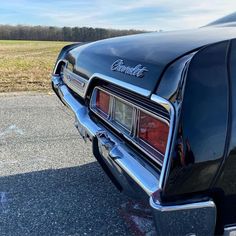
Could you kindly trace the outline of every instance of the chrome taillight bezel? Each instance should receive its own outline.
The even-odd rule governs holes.
[[[167,148],[163,154],[159,151],[143,140],[142,140],[137,137],[138,125],[139,125],[138,120],[139,112],[141,111],[167,124],[169,128],[170,133],[170,122],[167,118],[162,116],[159,114],[153,113],[148,110],[146,110],[130,101],[128,101],[120,96],[117,95],[113,92],[98,86],[94,88],[90,101],[90,109],[105,122],[113,128],[118,132],[122,134],[125,138],[133,144],[146,155],[159,165],[162,166]],[[131,130],[129,130],[121,124],[114,120],[114,98],[120,100],[133,108],[132,121],[132,126]],[[109,109],[109,113],[108,117],[104,117],[101,113],[96,106],[96,99],[97,93],[98,89],[110,95],[111,96]]]

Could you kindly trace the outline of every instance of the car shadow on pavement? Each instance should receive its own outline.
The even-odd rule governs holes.
[[[121,216],[120,211],[122,205],[126,204],[129,200],[113,186],[96,162],[80,166],[62,169],[51,169],[2,177],[0,179],[0,235],[131,235],[128,229],[125,225],[124,220]]]

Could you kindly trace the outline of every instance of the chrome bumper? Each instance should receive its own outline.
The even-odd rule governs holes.
[[[90,118],[88,108],[79,102],[75,98],[59,76],[53,74],[52,79],[52,86],[55,92],[58,96],[73,112],[75,116],[75,125],[81,135],[85,141],[88,139],[92,142],[94,155],[104,163],[106,167],[125,192],[135,197],[144,196],[149,199],[150,205],[153,210],[154,217],[158,235],[212,235],[214,234],[216,218],[216,208],[214,202],[210,200],[202,202],[178,205],[164,205],[154,198],[155,194],[159,189],[159,182],[160,174],[145,162],[121,140],[102,126],[96,123]]]

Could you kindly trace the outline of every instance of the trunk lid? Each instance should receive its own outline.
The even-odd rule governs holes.
[[[236,37],[236,27],[218,28],[207,27],[189,31],[182,31],[159,33],[149,33],[137,35],[113,38],[111,39],[103,40],[77,47],[69,52],[66,59],[72,64],[74,73],[88,79],[95,73],[99,73],[119,80],[139,87],[152,92],[154,91],[165,69],[173,62],[179,58],[206,45]],[[125,66],[112,71],[112,64],[118,60],[120,60],[120,65]],[[139,72],[142,76],[137,76]]]

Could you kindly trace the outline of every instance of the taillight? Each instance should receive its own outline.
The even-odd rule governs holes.
[[[152,116],[144,112],[140,111],[139,121],[138,132],[138,138],[143,141],[145,142],[164,155],[165,153],[168,138],[169,128],[168,124],[167,124],[163,121]]]
[[[104,115],[108,116],[109,112],[110,96],[110,95],[100,90],[97,90],[96,99],[96,108],[103,113],[104,113]]]
[[[104,89],[100,88],[95,88],[91,98],[91,102],[90,105],[93,112],[94,112],[117,131],[124,134],[125,139],[128,139],[133,145],[137,147],[147,155],[155,161],[157,161],[161,164],[164,158],[168,141],[169,131],[169,124],[168,117],[165,118],[158,115],[145,110],[137,105]]]
[[[121,125],[130,131],[131,131],[132,126],[133,108],[133,107],[125,103],[120,100],[115,98],[114,101],[114,121]]]

